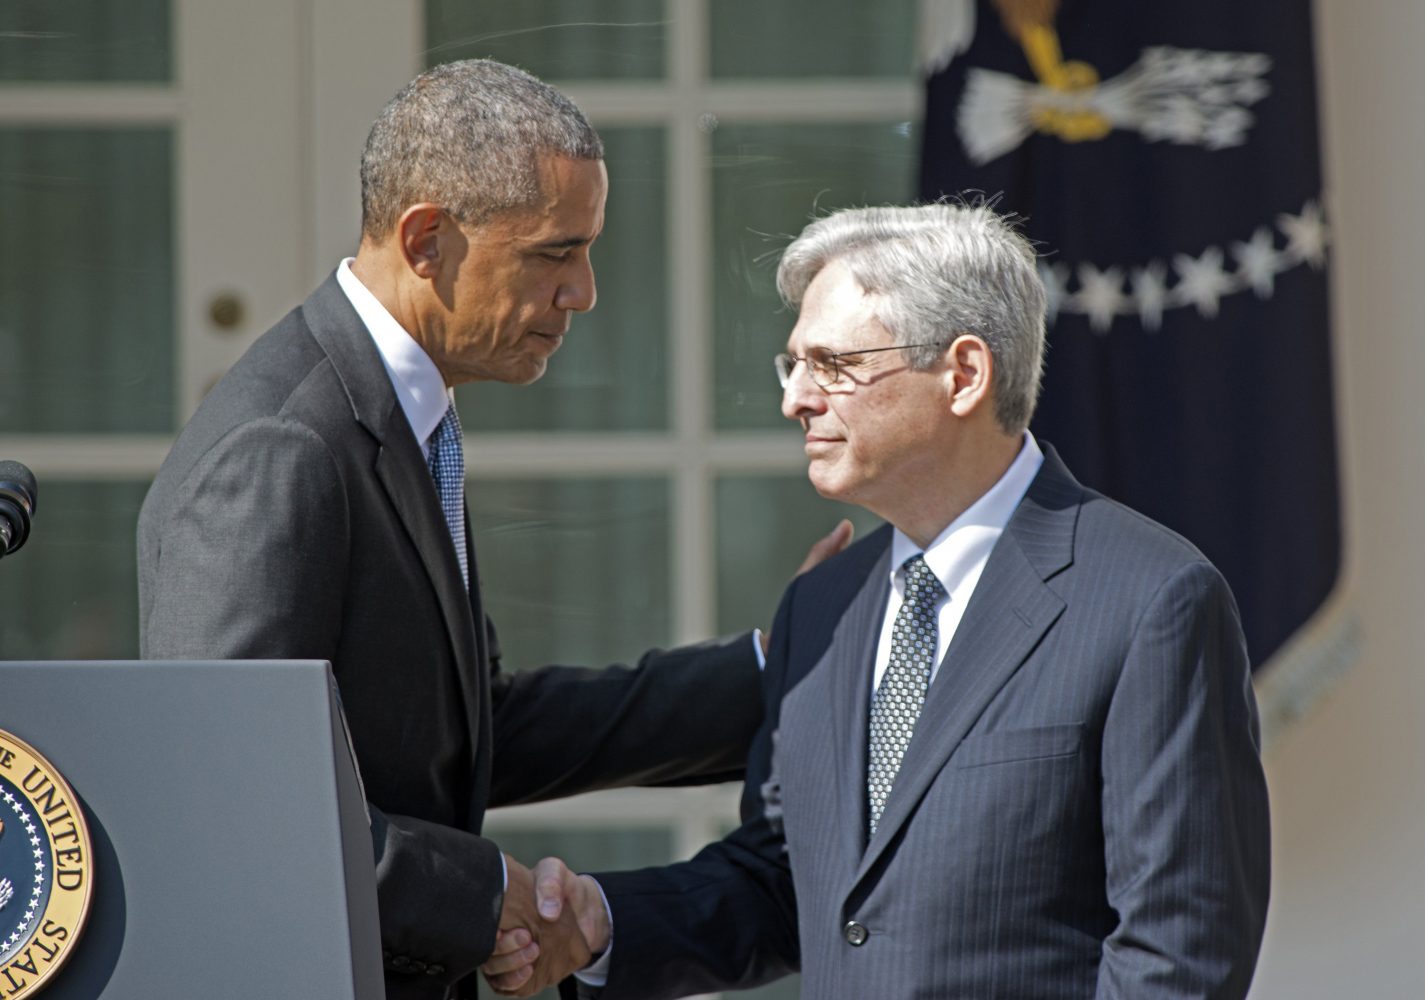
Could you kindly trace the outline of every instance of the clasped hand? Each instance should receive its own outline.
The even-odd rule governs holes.
[[[602,953],[608,946],[610,934],[608,916],[600,890],[591,877],[576,875],[558,858],[544,858],[531,870],[506,854],[508,877],[495,949],[481,969],[493,991],[505,996],[528,997],[557,982],[589,963],[593,954]]]

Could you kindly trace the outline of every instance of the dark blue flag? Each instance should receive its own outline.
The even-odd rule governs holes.
[[[1224,572],[1237,596],[1253,664],[1259,667],[1317,612],[1335,586],[1341,561],[1322,196],[1308,0],[1151,2],[1132,0],[926,0],[925,49],[937,48],[941,65],[928,81],[921,192],[926,201],[970,190],[1002,195],[997,208],[1026,217],[1025,231],[1039,246],[1051,310],[1046,380],[1034,432],[1055,444],[1080,479],[1186,535]]]

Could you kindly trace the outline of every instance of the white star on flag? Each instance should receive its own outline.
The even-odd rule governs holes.
[[[1188,254],[1179,254],[1174,256],[1174,266],[1181,278],[1174,290],[1174,297],[1181,302],[1194,304],[1202,316],[1210,318],[1218,315],[1220,298],[1233,290],[1233,279],[1223,270],[1224,254],[1220,247],[1210,247],[1199,257],[1195,258]]]
[[[1239,264],[1238,273],[1254,291],[1258,298],[1269,299],[1274,291],[1274,278],[1282,269],[1283,254],[1276,250],[1272,233],[1266,226],[1257,228],[1249,242],[1233,242],[1233,253]]]
[[[1145,267],[1135,267],[1132,272],[1133,295],[1137,304],[1140,320],[1145,329],[1155,332],[1161,328],[1162,316],[1167,301],[1166,272],[1165,266],[1161,261],[1153,260]]]
[[[1277,217],[1278,226],[1288,238],[1286,253],[1310,264],[1313,269],[1319,270],[1325,262],[1325,249],[1329,241],[1328,231],[1319,202],[1312,200],[1305,205],[1300,215],[1282,214]]]
[[[1070,273],[1068,265],[1060,262],[1052,265],[1047,265],[1041,261],[1038,266],[1039,273],[1046,292],[1046,322],[1053,324],[1063,303],[1068,296],[1067,289]]]
[[[1095,332],[1103,333],[1108,330],[1116,313],[1126,304],[1126,298],[1122,291],[1123,273],[1120,267],[1111,266],[1101,271],[1091,263],[1082,263],[1079,268],[1080,291],[1075,295],[1075,302],[1089,318],[1091,327]]]

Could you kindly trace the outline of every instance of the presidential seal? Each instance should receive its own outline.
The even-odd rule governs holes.
[[[36,995],[63,964],[79,938],[90,908],[93,880],[91,840],[78,800],[60,774],[32,746],[0,729],[0,1000]]]

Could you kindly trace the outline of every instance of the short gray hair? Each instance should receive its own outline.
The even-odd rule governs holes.
[[[844,261],[863,290],[873,297],[873,313],[899,344],[930,343],[907,351],[911,367],[923,369],[933,364],[957,335],[970,332],[986,341],[994,361],[992,383],[994,414],[1001,427],[1009,433],[1025,430],[1033,414],[1039,393],[1044,353],[1046,294],[1036,268],[1036,253],[1026,238],[989,206],[941,203],[912,207],[873,207],[842,210],[811,223],[783,254],[777,276],[778,289],[787,304],[798,309],[809,284],[833,260]]]
[[[491,60],[465,60],[438,65],[412,80],[388,103],[372,126],[361,158],[362,236],[378,240],[392,232],[402,212],[411,205],[429,201],[443,207],[461,222],[476,224],[501,211],[534,203],[540,193],[539,162],[550,153],[583,160],[603,159],[603,142],[579,109],[565,95],[526,72]]]

